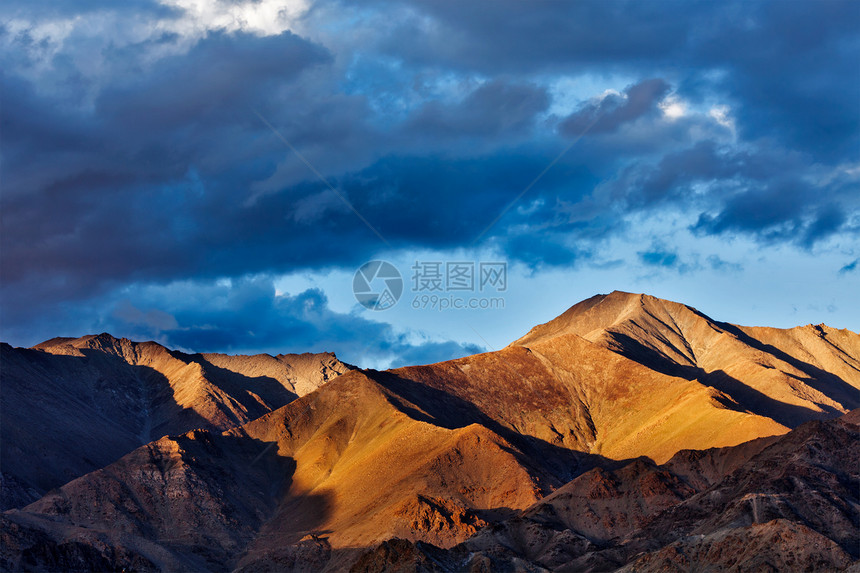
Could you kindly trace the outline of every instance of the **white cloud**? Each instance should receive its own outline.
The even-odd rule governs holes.
[[[164,29],[177,33],[185,37],[200,38],[209,31],[220,30],[228,32],[240,31],[263,36],[276,35],[288,30],[294,30],[297,22],[309,7],[309,0],[250,0],[243,2],[230,2],[223,0],[161,0],[162,5],[178,8],[183,11],[183,16],[177,20],[164,20],[160,22]]]
[[[712,118],[719,124],[729,129],[734,135],[735,131],[735,125],[734,120],[731,116],[731,110],[729,106],[725,105],[717,105],[719,106],[714,106],[709,110],[708,115]]]
[[[669,95],[660,102],[659,106],[665,117],[671,121],[673,121],[685,116],[687,113],[687,105],[675,95]]]
[[[263,36],[276,35],[288,30],[298,32],[299,23],[309,8],[309,0],[249,0],[232,2],[227,0],[160,0],[163,5],[177,10],[162,17],[137,13],[119,3],[115,7],[87,14],[47,18],[40,14],[19,14],[2,22],[6,32],[0,36],[0,50],[24,52],[25,56],[14,69],[6,69],[33,81],[43,80],[49,84],[54,80],[56,55],[63,54],[74,63],[75,68],[84,77],[97,83],[102,76],[110,78],[114,71],[105,63],[111,54],[133,45],[140,53],[140,63],[145,65],[169,55],[185,53],[210,32],[220,31],[230,33],[241,32]],[[175,40],[169,42],[159,41],[166,35],[177,35]]]

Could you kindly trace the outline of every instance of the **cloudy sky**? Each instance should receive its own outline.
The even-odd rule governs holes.
[[[619,288],[685,302],[722,321],[787,327],[815,322],[860,331],[860,3],[855,1],[697,2],[602,2],[238,0],[7,0],[0,5],[1,120],[0,338],[15,345],[32,345],[46,338],[98,332],[162,342],[174,348],[231,352],[331,350],[347,361],[375,367],[433,361],[503,346],[582,299]],[[506,290],[428,291],[412,280],[432,263],[505,262]],[[403,296],[390,310],[367,310],[352,295],[355,269],[371,260],[388,260],[403,274]],[[439,310],[428,295],[494,301],[491,308]]]

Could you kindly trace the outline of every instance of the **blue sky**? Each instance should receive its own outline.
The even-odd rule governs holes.
[[[685,302],[722,321],[785,327],[817,322],[860,331],[860,136],[860,4],[854,1],[700,2],[517,2],[242,0],[8,1],[0,6],[2,192],[0,196],[0,338],[16,345],[101,331],[185,349],[231,352],[330,350],[354,364],[377,367],[434,361],[501,347],[592,294],[627,289]],[[501,308],[443,311],[421,308],[410,280],[414,262],[506,262],[509,276]],[[374,312],[359,305],[351,292],[355,270],[368,260],[390,260],[404,275],[405,293],[394,308]]]

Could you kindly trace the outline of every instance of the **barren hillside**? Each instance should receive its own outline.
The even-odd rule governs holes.
[[[357,571],[434,570],[610,570],[621,567],[728,566],[723,556],[739,547],[760,547],[743,558],[745,565],[786,567],[785,554],[804,566],[840,567],[853,560],[857,523],[857,415],[823,423],[857,405],[859,335],[818,326],[784,330],[739,327],[715,321],[686,306],[641,295],[614,293],[585,301],[501,351],[424,366],[347,373],[280,408],[223,432],[213,421],[208,428],[160,438],[4,517],[3,567],[49,569],[97,563],[102,567],[165,570],[353,570]],[[111,355],[134,356],[133,363],[222,374],[217,390],[231,396],[218,411],[231,421],[251,414],[253,404],[272,406],[273,386],[252,384],[285,374],[281,357],[251,358],[152,352],[152,358],[139,346],[118,341]],[[200,396],[207,383],[190,376],[177,385],[176,394]],[[328,361],[303,358],[322,380]],[[764,551],[781,538],[788,553]],[[62,342],[63,351],[74,355],[77,347]]]
[[[28,349],[0,346],[0,389],[2,449],[0,456],[3,508],[20,506],[82,474],[98,469],[145,443],[168,434],[183,433],[194,428],[223,430],[240,425],[282,406],[351,368],[329,354],[233,356],[219,355],[191,355],[169,350],[154,342],[139,343],[104,334],[73,339],[53,339]]]

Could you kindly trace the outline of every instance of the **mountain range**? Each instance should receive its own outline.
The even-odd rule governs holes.
[[[104,335],[50,340],[31,349],[1,347],[0,434],[4,513],[0,517],[0,566],[3,570],[326,571],[485,571],[840,570],[857,566],[860,548],[860,334],[821,325],[782,329],[739,326],[716,321],[687,305],[619,291],[587,299],[499,351],[433,364],[382,371],[354,369],[329,354],[234,356],[174,352],[154,343],[137,343]]]
[[[167,434],[180,434],[196,428],[222,431],[245,423],[288,403],[352,368],[330,354],[231,356],[220,354],[188,354],[169,350],[154,342],[137,343],[102,334],[75,339],[55,338],[29,349],[15,348],[0,342],[0,405],[3,411],[0,420],[0,476],[2,483],[0,510],[25,505],[49,490],[109,464],[135,448]]]

